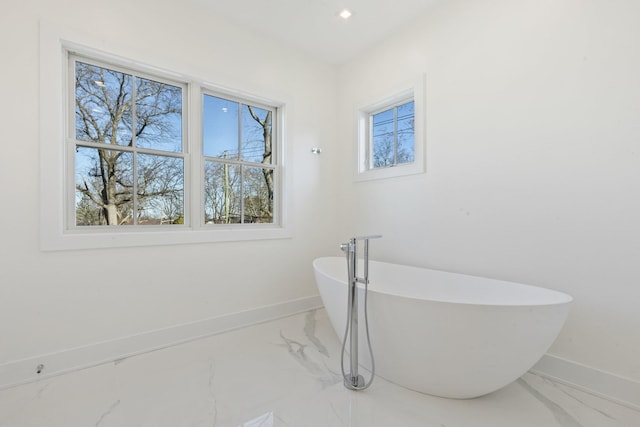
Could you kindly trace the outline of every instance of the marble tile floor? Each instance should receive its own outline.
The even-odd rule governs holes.
[[[344,389],[339,373],[340,343],[323,309],[309,312],[241,329],[161,350],[17,387],[0,391],[0,427],[7,427],[282,427],[561,427],[640,427],[640,412],[529,373],[505,388],[484,397],[468,400],[445,399],[413,392],[377,377],[368,391],[354,392]]]

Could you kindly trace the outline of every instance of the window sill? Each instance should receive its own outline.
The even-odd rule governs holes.
[[[277,226],[266,226],[256,227],[243,225],[242,228],[231,226],[217,226],[213,229],[203,228],[197,229],[182,227],[169,230],[163,229],[150,230],[146,228],[142,230],[113,231],[109,230],[85,230],[64,232],[41,236],[41,251],[53,251],[129,247],[209,243],[292,238],[292,231],[288,228]]]
[[[372,169],[363,171],[356,174],[355,179],[356,182],[384,179],[419,174],[424,173],[423,162],[415,162],[410,164],[405,164],[381,168]]]

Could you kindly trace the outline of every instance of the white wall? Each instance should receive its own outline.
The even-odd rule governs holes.
[[[564,331],[551,349],[551,354],[634,380],[640,380],[640,267],[640,49],[640,2],[585,0],[482,0],[478,1],[447,1],[426,17],[419,18],[399,34],[342,66],[339,75],[339,128],[343,157],[343,182],[348,182],[338,196],[351,215],[341,228],[344,233],[382,233],[385,239],[373,242],[372,253],[379,259],[529,283],[561,290],[574,296],[575,302]],[[398,85],[426,72],[427,174],[353,184],[351,176],[355,163],[355,109],[373,94]]]
[[[336,68],[286,50],[239,29],[184,2],[148,0],[103,2],[80,0],[27,0],[4,2],[0,19],[0,50],[2,54],[0,118],[0,183],[2,218],[0,230],[0,364],[195,321],[318,294],[312,276],[311,259],[329,251],[336,243],[328,224],[333,221],[333,210],[329,209],[334,177],[329,172],[331,153],[320,157],[310,154],[311,147],[324,146],[335,139]],[[282,240],[78,251],[44,252],[39,251],[38,89],[39,20],[87,34],[102,41],[100,48],[150,65],[198,77],[217,84],[262,96],[274,96],[288,104],[286,142],[289,146],[288,172],[293,174],[291,193],[294,238]]]

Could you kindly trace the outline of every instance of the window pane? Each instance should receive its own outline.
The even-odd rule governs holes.
[[[394,146],[393,135],[386,134],[381,136],[374,136],[373,143],[373,167],[383,167],[390,166],[394,164]]]
[[[397,107],[397,118],[398,122],[397,131],[398,132],[397,139],[396,163],[410,163],[414,161],[414,103],[413,101]]]
[[[273,223],[273,178],[274,170],[267,168],[244,166],[243,190],[244,208],[244,222],[251,223]]]
[[[371,116],[371,152],[371,167],[376,168],[392,166],[405,163],[410,163],[414,161],[414,102],[411,101],[372,115]]]
[[[373,167],[384,167],[394,165],[394,109],[390,109],[379,113],[372,115],[372,147]]]
[[[239,155],[238,150],[238,137],[239,103],[208,95],[203,95],[203,152],[205,156],[233,159],[238,159]]]
[[[394,113],[393,109],[389,109],[379,113],[372,115],[372,131],[374,136],[384,136],[388,135],[393,136],[394,130]]]
[[[140,147],[173,152],[182,152],[182,88],[142,78],[136,78],[136,103],[135,114],[136,146]]]
[[[240,166],[225,163],[211,162],[205,162],[205,185],[204,190],[205,200],[204,213],[205,217],[204,219],[206,224],[220,224],[237,223],[241,222],[241,214],[240,210],[241,200],[241,181]]]
[[[271,164],[272,119],[272,115],[271,111],[252,106],[242,105],[242,160],[252,162],[264,163]]]
[[[142,225],[173,224],[184,224],[184,162],[182,158],[143,154],[138,154],[137,159],[137,193],[138,197],[137,206],[137,222]]]
[[[125,225],[132,224],[132,218],[133,158],[131,153],[121,151],[81,147],[77,147],[75,160],[76,208],[76,225]]]
[[[123,73],[76,61],[75,70],[75,107],[76,139],[109,144],[130,145],[132,136],[131,130],[132,88],[132,76]]]

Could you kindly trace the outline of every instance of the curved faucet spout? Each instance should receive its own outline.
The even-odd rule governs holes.
[[[359,236],[352,238],[355,240],[363,240],[378,239],[384,237],[381,235],[368,235],[364,236]]]

